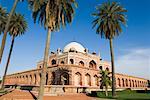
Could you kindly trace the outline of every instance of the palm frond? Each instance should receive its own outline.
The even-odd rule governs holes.
[[[92,23],[93,24],[93,28],[97,28],[96,31],[96,33],[100,34],[102,38],[105,37],[103,38],[109,39],[114,38],[114,37],[119,35],[122,31],[121,25],[126,25],[126,17],[124,13],[128,11],[119,4],[120,3],[114,2],[106,2],[101,5],[99,5],[96,7],[97,13],[95,13],[91,14],[95,17],[96,17]]]
[[[4,32],[5,25],[6,25],[7,14],[6,9],[4,9],[1,5],[0,7],[0,35],[3,31]]]
[[[75,0],[42,0],[40,3],[40,0],[28,0],[30,7],[30,8],[33,12],[33,19],[35,23],[38,17],[38,22],[40,22],[42,26],[43,24],[45,28],[50,28],[52,32],[53,31],[56,31],[60,29],[62,27],[60,26],[65,27],[67,23],[71,23],[73,19],[74,13],[74,8],[78,7],[77,6],[77,2],[76,4]]]
[[[27,23],[23,15],[15,13],[12,17],[10,22],[9,31],[10,35],[16,36],[15,37],[19,35],[23,35],[27,29]]]
[[[109,74],[110,75],[109,71],[105,70],[101,70],[100,73],[101,77],[99,78],[101,78],[100,83],[102,87],[104,86],[108,86],[106,87],[111,86],[111,82],[110,78]]]

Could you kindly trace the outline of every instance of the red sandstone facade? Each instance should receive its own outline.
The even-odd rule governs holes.
[[[56,52],[52,52],[49,58],[48,63],[48,68],[46,78],[46,83],[45,89],[46,91],[50,91],[49,87],[56,86],[62,86],[62,85],[69,88],[78,88],[85,87],[91,89],[99,89],[100,82],[100,76],[99,71],[102,70],[107,70],[111,71],[111,67],[109,62],[103,61],[102,61],[100,56],[96,55],[96,53],[89,53],[87,49],[86,49],[80,44],[76,42],[72,42],[65,46],[63,51],[62,52],[59,48]],[[39,86],[40,82],[41,74],[41,69],[43,66],[43,62],[41,61],[37,63],[37,68],[32,70],[16,73],[9,75],[7,75],[5,83],[5,85],[22,85]],[[145,88],[149,85],[146,79],[126,75],[122,74],[117,74],[116,72],[115,76],[116,80],[116,88]],[[71,89],[67,91],[75,91]]]

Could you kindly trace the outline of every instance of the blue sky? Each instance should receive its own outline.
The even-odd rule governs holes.
[[[150,0],[114,0],[120,2],[122,6],[123,6],[128,10],[127,15],[127,27],[123,27],[123,31],[120,36],[115,38],[114,42],[115,62],[116,72],[121,73],[137,76],[150,79],[150,44],[149,46],[150,40],[150,13],[149,8]],[[98,53],[100,52],[103,59],[104,60],[110,61],[109,44],[109,40],[101,39],[99,35],[96,34],[94,29],[92,29],[92,21],[94,18],[90,15],[95,11],[95,7],[103,2],[108,0],[77,0],[78,4],[78,8],[76,9],[74,18],[73,22],[64,29],[63,29],[58,32],[52,33],[52,36],[50,46],[50,51],[54,51],[58,48],[62,48],[68,43],[72,41],[76,41],[80,43],[90,50],[90,53],[94,51]],[[17,6],[16,12],[18,12],[25,16],[28,23],[28,29],[26,33],[22,36],[16,38],[14,47],[8,73],[18,72],[31,69],[36,68],[36,63],[43,58],[45,44],[46,34],[47,31],[41,26],[38,23],[36,24],[33,23],[31,11],[29,9],[27,2],[19,2]],[[0,65],[0,76],[2,76],[6,62],[7,57],[11,40],[10,36],[8,36],[6,46],[3,57],[2,62]],[[0,5],[4,6],[9,12],[11,8],[14,0],[0,0]],[[0,43],[2,38],[2,34],[0,37]],[[115,1],[111,0],[109,1]]]

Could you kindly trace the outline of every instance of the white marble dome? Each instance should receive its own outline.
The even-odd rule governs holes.
[[[85,53],[85,48],[79,43],[75,42],[71,42],[65,46],[63,52],[75,51],[83,53]]]

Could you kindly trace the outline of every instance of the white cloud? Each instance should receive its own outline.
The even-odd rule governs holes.
[[[135,48],[133,49],[123,50],[123,52],[128,52],[126,53],[125,54],[118,57],[117,58],[115,63],[116,65],[116,72],[121,73],[127,74],[140,77],[148,79],[150,79],[150,48]]]

